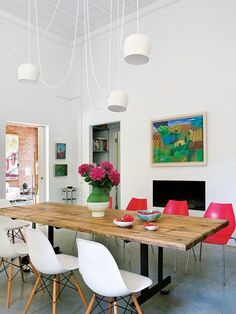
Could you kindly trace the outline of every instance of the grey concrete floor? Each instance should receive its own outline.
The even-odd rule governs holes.
[[[174,263],[175,251],[166,249],[164,251],[164,274],[172,276],[172,282],[169,287],[170,291],[170,295],[164,295],[158,294],[153,297],[142,305],[143,313],[150,314],[158,313],[189,314],[195,313],[202,314],[230,314],[236,313],[235,299],[236,283],[236,269],[235,265],[236,257],[236,249],[232,247],[227,247],[226,252],[226,287],[222,283],[222,247],[213,245],[204,245],[202,263],[195,262],[191,255],[188,274],[185,276],[185,265],[187,256],[185,252],[178,252],[178,264],[177,273],[174,272]],[[34,275],[30,274],[26,274],[24,283],[22,282],[20,274],[16,276],[13,282],[11,305],[9,309],[6,308],[6,290],[7,280],[5,274],[1,272],[0,277],[0,314],[4,313],[15,314],[22,313],[27,302],[28,297],[35,281]],[[134,243],[127,244],[125,250],[121,241],[116,245],[115,241],[111,239],[109,248],[116,260],[120,268],[139,273],[139,245]],[[83,305],[78,295],[74,290],[66,289],[58,303],[57,309],[57,313],[74,314],[80,314],[85,313]],[[75,232],[63,229],[55,230],[55,244],[60,246],[63,253],[76,255],[77,251],[74,245]],[[47,314],[51,313],[51,302],[46,292],[40,292],[35,295],[28,313],[40,313]],[[150,276],[154,282],[157,280],[157,249],[154,248],[154,254],[149,250],[150,266]],[[83,282],[82,278],[78,275],[79,281],[89,301],[92,294]],[[88,234],[78,233],[78,237],[91,239],[91,235]],[[96,237],[96,241],[106,244],[106,239],[101,237]],[[128,264],[129,254],[131,257],[131,265]],[[196,247],[197,256],[199,256],[199,248]],[[46,227],[39,227],[44,231],[46,232]]]

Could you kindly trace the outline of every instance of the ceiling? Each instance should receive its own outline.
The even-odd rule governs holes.
[[[76,14],[77,0],[37,0],[38,20],[39,27],[44,30],[46,29],[50,20],[54,13],[55,9],[58,3],[58,9],[49,28],[49,32],[50,32],[64,39],[69,40],[73,40],[75,26]],[[109,23],[109,16],[111,0],[88,0],[89,6],[90,30],[93,31]],[[23,20],[28,21],[28,0],[0,0],[0,9]],[[83,21],[84,23],[83,14],[84,0],[80,0],[78,27],[78,33],[79,35],[83,34]],[[136,0],[125,0],[125,15],[136,12]],[[119,1],[120,13],[121,15],[123,0],[118,0],[113,0],[113,16],[117,18],[117,5]],[[140,9],[160,0],[139,0],[139,7]],[[35,25],[35,15],[34,0],[31,0],[31,23]]]

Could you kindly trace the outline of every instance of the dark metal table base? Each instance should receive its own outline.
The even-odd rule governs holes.
[[[163,279],[163,249],[162,247],[158,247],[158,283],[151,287],[146,289],[142,290],[141,294],[138,298],[139,305],[143,303],[157,293],[162,291],[165,288],[171,283],[171,276],[167,276],[167,277]],[[148,249],[148,245],[146,244],[142,244],[141,242],[140,247],[140,264],[141,270],[140,268],[141,275],[149,277],[149,270]],[[164,294],[168,294],[168,291],[165,291]]]

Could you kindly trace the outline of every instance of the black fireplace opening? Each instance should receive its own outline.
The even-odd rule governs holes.
[[[153,207],[165,207],[169,199],[176,200],[185,200],[188,202],[188,206],[190,210],[198,210],[205,211],[205,181],[188,181],[166,180],[153,180]]]

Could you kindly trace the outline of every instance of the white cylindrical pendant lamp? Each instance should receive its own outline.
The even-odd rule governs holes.
[[[35,83],[38,79],[39,72],[38,71],[38,67],[35,65],[30,63],[27,63],[19,65],[18,70],[18,80],[23,81],[35,81]]]
[[[123,112],[127,110],[128,98],[128,94],[120,90],[113,90],[115,91],[111,91],[108,98],[108,104],[107,108],[111,111],[116,112]]]
[[[150,40],[146,35],[138,33],[131,35],[127,37],[124,43],[124,58],[127,63],[135,65],[139,65],[147,63],[149,61],[150,53],[150,47],[151,45]]]

